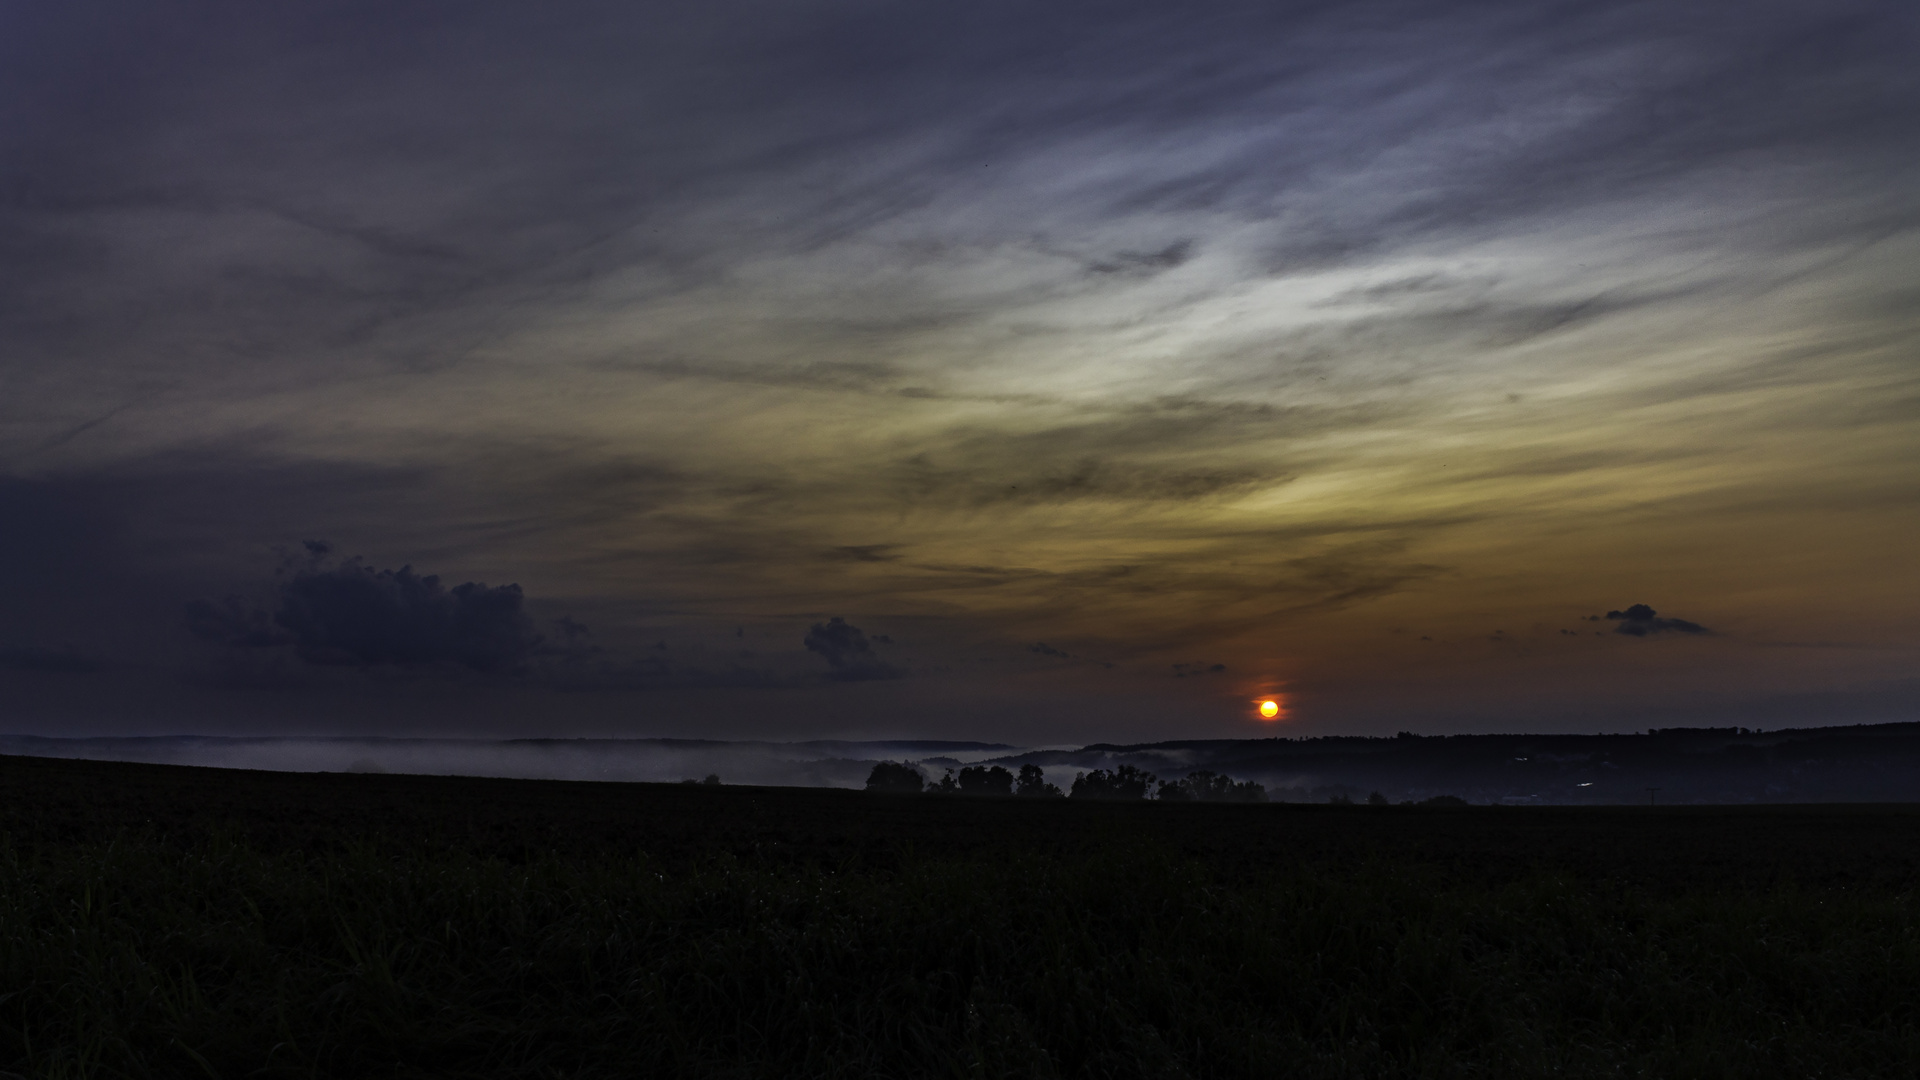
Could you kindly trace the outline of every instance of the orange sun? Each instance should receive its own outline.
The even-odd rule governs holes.
[[[1280,712],[1280,707],[1277,701],[1269,699],[1261,702],[1258,710],[1262,717],[1270,720],[1276,718]]]

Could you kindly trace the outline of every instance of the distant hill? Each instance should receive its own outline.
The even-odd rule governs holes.
[[[1741,728],[1667,728],[1632,734],[1566,735],[1337,736],[1235,740],[1186,740],[1034,750],[993,742],[916,740],[770,742],[681,739],[452,739],[174,736],[72,739],[0,735],[0,754],[184,764],[304,772],[379,772],[618,781],[669,781],[719,775],[724,783],[806,787],[859,787],[878,760],[915,762],[930,779],[965,764],[1039,765],[1051,781],[1068,788],[1077,772],[1130,764],[1171,780],[1201,769],[1263,784],[1275,801],[1322,802],[1341,797],[1362,800],[1375,791],[1394,803],[1451,794],[1471,802],[1551,805],[1920,801],[1920,722],[1764,731]]]
[[[1451,793],[1472,802],[1564,805],[1642,803],[1881,802],[1920,801],[1920,722],[1766,731],[1739,728],[1665,728],[1627,735],[1485,735],[1279,738],[1251,740],[1187,740],[1137,744],[1093,744],[1076,751],[1033,752],[1000,759],[1009,766],[1033,762],[1054,771],[1132,764],[1168,778],[1203,769],[1262,782],[1276,800],[1321,801],[1340,796],[1359,799],[1376,790],[1395,803]]]

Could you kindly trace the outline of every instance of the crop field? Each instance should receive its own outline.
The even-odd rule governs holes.
[[[0,1072],[37,1077],[1869,1077],[1909,1075],[1920,1054],[1920,808],[1868,805],[1716,808],[1389,807],[897,796],[838,790],[250,772],[0,757]]]

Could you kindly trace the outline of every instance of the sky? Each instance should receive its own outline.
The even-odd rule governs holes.
[[[991,739],[1023,745],[1299,735],[1799,726],[1920,719],[1920,8],[1873,2],[967,3],[0,3],[0,728],[15,734],[329,734]]]

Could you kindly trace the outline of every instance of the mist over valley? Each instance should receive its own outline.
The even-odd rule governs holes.
[[[1025,747],[986,742],[929,740],[811,741],[792,742],[677,739],[438,739],[432,738],[159,736],[107,738],[0,737],[2,754],[293,772],[348,772],[661,783],[717,779],[724,785],[862,788],[879,762],[907,763],[930,784],[966,766],[1039,767],[1047,781],[1065,790],[1083,773],[1129,766],[1170,782],[1200,771],[1258,784],[1274,802],[1415,802],[1450,797],[1474,804],[1550,805],[1714,804],[1920,801],[1920,722],[1806,729],[1667,728],[1629,734],[1567,735],[1340,736]]]

